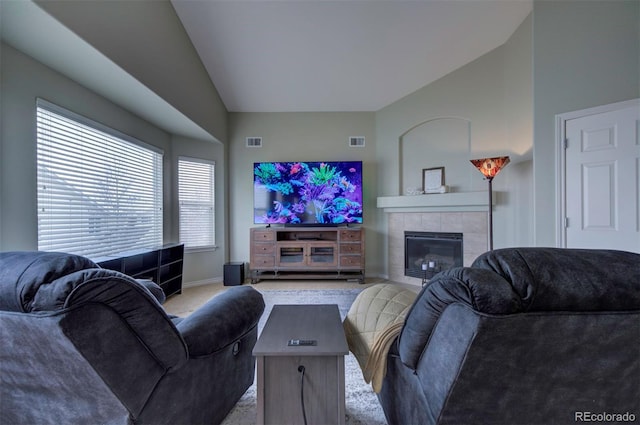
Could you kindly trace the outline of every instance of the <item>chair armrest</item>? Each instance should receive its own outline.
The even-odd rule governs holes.
[[[149,291],[160,304],[164,304],[166,300],[166,296],[164,292],[161,287],[151,280],[147,279],[135,279],[138,283]]]
[[[209,355],[233,343],[257,326],[259,320],[264,310],[265,306],[262,294],[251,287],[241,286],[228,289],[214,297],[193,313],[177,324],[178,329],[187,345],[190,357],[199,357]]]
[[[58,279],[40,290],[33,302],[34,310],[45,311],[76,308],[85,304],[103,304],[115,312],[127,323],[129,328],[164,369],[177,369],[187,361],[188,357],[185,343],[160,304],[147,288],[127,275],[107,269],[96,268],[78,271]]]
[[[415,370],[419,360],[431,336],[433,330],[443,313],[452,304],[462,304],[480,313],[501,315],[516,313],[522,310],[520,299],[509,284],[504,278],[490,270],[459,267],[439,273],[430,281],[429,285],[423,288],[406,317],[405,324],[398,341],[398,351],[403,362],[407,366]]]

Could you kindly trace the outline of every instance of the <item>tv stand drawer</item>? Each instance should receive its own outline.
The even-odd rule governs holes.
[[[344,241],[359,242],[362,238],[362,233],[360,229],[355,230],[351,230],[343,229],[344,230],[340,230],[339,236],[341,241],[346,242]]]
[[[348,243],[341,243],[340,246],[340,254],[359,254],[362,252],[362,248],[360,244]]]
[[[275,241],[275,232],[272,230],[252,230],[252,240],[256,242],[263,241]]]
[[[276,251],[275,247],[277,246],[275,244],[255,243],[253,246],[253,254],[256,255],[268,255],[275,256]]]
[[[360,256],[341,256],[340,261],[340,266],[343,267],[358,268],[362,267],[362,261]]]
[[[250,264],[251,268],[259,269],[270,268],[275,268],[275,256],[256,255],[251,259]]]

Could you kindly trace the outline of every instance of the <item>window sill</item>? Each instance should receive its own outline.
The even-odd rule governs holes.
[[[185,247],[185,253],[191,253],[208,252],[212,252],[217,250],[219,248],[216,246],[205,246],[203,247],[188,247],[190,248]]]

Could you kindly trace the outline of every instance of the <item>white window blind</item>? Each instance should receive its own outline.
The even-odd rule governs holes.
[[[162,244],[162,152],[105,126],[38,98],[37,110],[38,249],[46,251],[62,251],[96,258],[134,249],[155,247]]]
[[[179,212],[180,242],[185,244],[185,248],[202,248],[215,246],[215,162],[181,157],[178,162],[179,173]]]

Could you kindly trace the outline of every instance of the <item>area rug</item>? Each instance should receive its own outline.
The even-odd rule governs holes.
[[[262,294],[265,302],[265,310],[259,322],[259,332],[260,334],[265,324],[272,309],[275,304],[337,304],[342,319],[344,319],[350,307],[357,296],[361,291],[361,289],[337,289],[315,290],[261,290],[260,288],[254,287]]]
[[[354,356],[351,353],[345,357],[345,405],[347,417],[346,425],[386,425],[384,414],[377,398],[370,385],[365,382],[358,364]],[[276,304],[337,304],[342,319],[344,319],[351,305],[361,289],[313,290],[263,290],[257,289],[262,293],[265,301],[265,311],[259,323],[259,333],[261,332],[272,308]],[[222,423],[224,425],[242,425],[255,424],[256,420],[256,381],[246,392]]]

